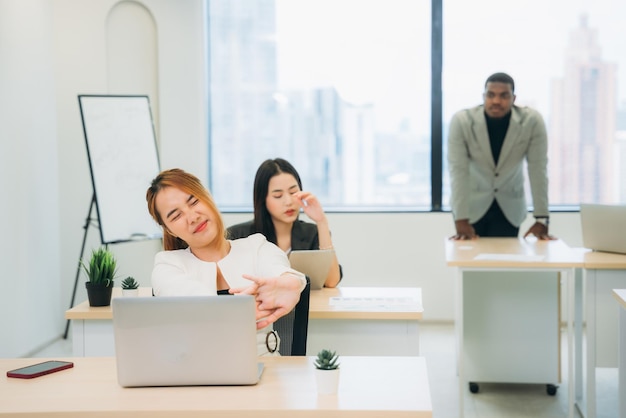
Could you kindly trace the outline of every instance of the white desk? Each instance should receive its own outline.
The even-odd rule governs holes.
[[[541,272],[550,272],[562,275],[566,293],[568,342],[568,412],[570,418],[574,416],[575,403],[574,388],[574,345],[573,341],[574,295],[574,268],[583,266],[579,254],[572,251],[561,240],[549,241],[526,240],[515,238],[481,238],[471,241],[453,241],[445,239],[447,265],[457,268],[456,320],[458,363],[460,417],[464,414],[463,400],[467,382],[476,381],[538,383],[550,384],[560,382],[559,339],[559,280],[557,274],[542,277]],[[509,280],[509,274],[520,275],[524,272],[531,274]],[[491,272],[508,272],[499,277]],[[489,350],[485,350],[485,342],[489,342]],[[548,386],[548,390],[556,390],[554,386]]]
[[[614,304],[611,298],[613,288],[626,288],[626,255],[602,252],[590,251],[586,249],[578,249],[584,262],[582,278],[576,280],[576,368],[577,372],[576,401],[582,415],[588,418],[595,418],[597,413],[596,396],[597,389],[596,374],[596,367],[614,368],[618,366],[618,337],[615,331],[618,327],[618,319],[615,313]],[[585,329],[586,345],[583,351],[583,323],[587,324]],[[586,354],[583,359],[582,352]]]
[[[307,342],[307,353],[313,355],[323,348],[331,347],[344,355],[384,355],[415,356],[419,355],[419,346],[418,325],[423,313],[421,293],[421,288],[354,288],[341,287],[310,292],[309,327]],[[73,356],[111,356],[115,354],[114,345],[111,307],[90,307],[86,300],[80,304],[66,311],[66,319],[71,320],[72,328]],[[151,288],[141,287],[139,296],[151,296]],[[121,297],[121,289],[115,287],[112,297]]]
[[[618,302],[620,307],[619,312],[619,340],[618,344],[619,358],[618,362],[619,372],[618,394],[619,402],[619,417],[626,417],[626,289],[613,289],[613,295]]]
[[[159,418],[163,417],[302,418],[317,416],[348,418],[388,417],[393,418],[432,418],[432,407],[425,360],[420,357],[346,357],[341,357],[341,374],[337,395],[317,395],[312,357],[277,357],[261,358],[265,366],[260,382],[253,386],[212,386],[136,388],[123,388],[118,385],[115,358],[110,357],[62,359],[75,362],[74,368],[28,380],[3,377],[0,381],[0,415],[28,417],[144,417]],[[0,369],[4,371],[40,362],[47,359],[21,359],[0,359]]]
[[[326,288],[316,291],[311,291],[309,315],[309,328],[307,342],[307,353],[311,355],[329,347],[347,355],[419,356],[419,343],[418,326],[423,314],[421,288],[345,287],[340,286],[336,288]]]

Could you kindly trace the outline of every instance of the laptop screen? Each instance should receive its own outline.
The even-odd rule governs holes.
[[[581,204],[580,209],[583,244],[585,247],[593,250],[626,254],[626,206],[620,205]]]

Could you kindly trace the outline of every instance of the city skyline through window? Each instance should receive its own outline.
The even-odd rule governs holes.
[[[516,79],[516,104],[534,107],[545,117],[549,140],[550,205],[577,206],[579,202],[626,203],[626,187],[621,179],[626,177],[626,82],[626,65],[621,65],[626,34],[617,17],[626,17],[626,7],[605,1],[504,4],[490,0],[468,3],[456,0],[443,3],[443,137],[443,171],[443,202],[432,202],[431,179],[431,100],[431,2],[410,0],[276,0],[246,1],[210,0],[209,5],[210,94],[210,187],[220,207],[226,210],[249,210],[252,205],[252,185],[257,167],[264,159],[282,157],[292,162],[301,175],[304,188],[316,194],[327,209],[347,211],[428,210],[440,203],[445,211],[449,208],[449,184],[445,158],[447,127],[454,112],[481,103],[484,80],[492,72],[505,71]]]

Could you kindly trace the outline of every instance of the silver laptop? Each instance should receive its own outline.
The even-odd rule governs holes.
[[[296,250],[289,253],[289,260],[292,268],[304,274],[309,277],[311,290],[318,290],[323,287],[334,259],[335,250]]]
[[[246,295],[231,296],[133,297],[117,297],[112,299],[112,309],[118,382],[122,387],[153,386],[226,385],[252,385],[258,382],[262,369],[262,363],[258,363],[254,297]]]
[[[580,209],[583,243],[584,247],[594,250],[600,251],[626,254],[626,205],[581,204]]]

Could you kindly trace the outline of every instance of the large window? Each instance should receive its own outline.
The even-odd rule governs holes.
[[[293,163],[301,174],[305,188],[317,194],[328,210],[429,210],[449,207],[449,184],[445,159],[447,129],[452,113],[481,103],[484,80],[493,72],[506,71],[516,79],[517,104],[535,107],[545,118],[549,139],[550,205],[575,207],[579,202],[626,203],[626,78],[626,27],[621,23],[626,17],[626,3],[603,0],[584,2],[531,0],[520,3],[489,0],[275,0],[208,0],[210,65],[210,187],[221,209],[249,209],[252,204],[252,183],[257,166],[266,158],[284,157]],[[431,121],[431,115],[442,114],[441,122]],[[438,79],[443,79],[443,91],[436,89]],[[444,9],[440,17],[431,11]]]
[[[210,187],[221,208],[251,207],[253,178],[259,163],[268,158],[282,157],[290,161],[301,174],[304,189],[314,192],[327,208],[393,209],[422,207],[427,209],[431,206],[430,167],[430,2],[421,0],[209,0],[210,82],[210,128],[211,132]]]

